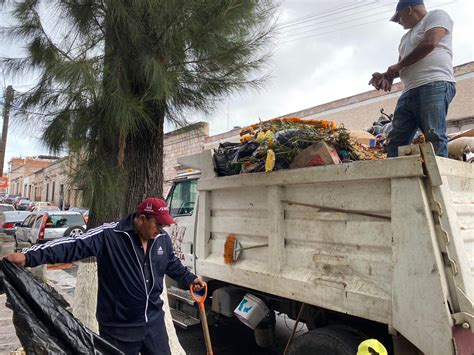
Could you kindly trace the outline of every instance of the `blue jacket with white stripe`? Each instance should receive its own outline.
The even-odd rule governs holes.
[[[160,298],[163,288],[164,273],[188,286],[197,277],[186,268],[174,254],[171,240],[167,233],[160,234],[148,244],[146,257],[141,248],[141,243],[133,229],[132,220],[135,215],[130,215],[125,219],[117,222],[104,224],[80,236],[62,238],[40,245],[36,245],[23,251],[26,257],[26,266],[32,267],[47,263],[73,262],[92,256],[97,256],[98,280],[97,318],[100,328],[113,336],[132,341],[139,340],[147,326],[162,325],[162,302]],[[148,276],[152,279],[147,283]]]

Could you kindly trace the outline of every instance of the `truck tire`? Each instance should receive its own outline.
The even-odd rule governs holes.
[[[74,237],[75,236],[84,234],[85,230],[82,226],[71,226],[64,232],[63,237],[67,237],[70,236]]]
[[[355,333],[348,330],[342,327],[329,326],[312,330],[294,339],[293,343],[290,345],[288,354],[292,355],[307,354],[321,355],[325,354],[338,355],[353,355],[357,353],[358,346],[364,339]]]

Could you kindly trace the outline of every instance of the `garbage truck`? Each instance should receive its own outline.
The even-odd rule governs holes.
[[[276,311],[305,324],[309,331],[293,340],[287,353],[336,354],[355,354],[359,343],[368,338],[378,339],[392,354],[469,355],[474,354],[474,165],[435,156],[431,144],[400,147],[398,158],[373,161],[362,161],[297,169],[219,177],[215,173],[212,150],[178,159],[179,165],[195,169],[176,178],[168,196],[169,209],[178,223],[169,230],[177,254],[188,267],[208,281],[209,309],[221,319],[239,317],[243,326],[254,328],[257,344],[264,346],[270,344]],[[169,294],[174,320],[183,327],[199,322],[193,302],[183,289],[171,285]],[[223,255],[229,235],[235,240],[234,261],[227,265]]]

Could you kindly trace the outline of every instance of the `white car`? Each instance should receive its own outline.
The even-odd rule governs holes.
[[[11,211],[15,211],[14,207],[12,205],[8,204],[1,203],[0,206],[0,212]]]
[[[60,211],[49,211],[47,212],[34,212],[19,225],[17,227],[15,235],[18,242],[28,242],[32,244],[41,243],[60,238],[69,236],[82,235],[86,229],[86,225],[82,215],[78,212]]]

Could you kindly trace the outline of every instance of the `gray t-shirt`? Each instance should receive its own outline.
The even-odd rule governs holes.
[[[418,87],[436,81],[442,81],[455,82],[452,63],[452,36],[453,22],[445,10],[438,10],[429,11],[420,22],[403,36],[399,48],[399,53],[402,60],[408,55],[418,46],[423,39],[426,32],[431,29],[440,27],[446,29],[447,33],[440,41],[437,47],[425,57],[417,62],[400,70],[400,76],[401,80],[404,85],[404,91]]]

